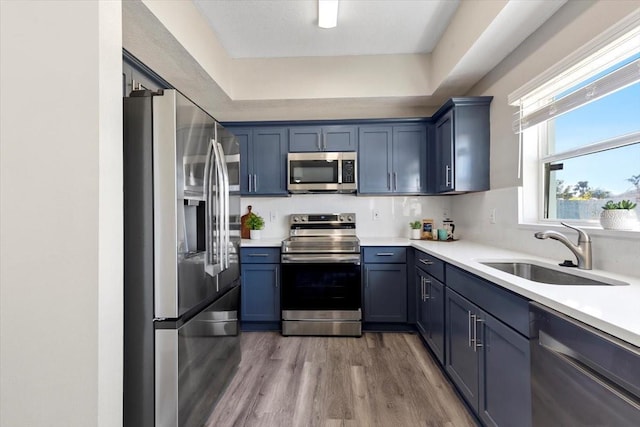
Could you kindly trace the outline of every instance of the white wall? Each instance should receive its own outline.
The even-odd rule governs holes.
[[[41,426],[80,427],[122,425],[122,175],[121,42],[121,3],[88,0],[81,2],[35,2],[1,1],[1,179],[0,254],[2,262],[0,273],[0,422],[1,427]]]
[[[469,95],[494,95],[491,110],[491,191],[485,193],[455,196],[452,201],[452,214],[460,231],[468,237],[478,241],[521,251],[558,260],[573,259],[571,252],[560,243],[548,240],[538,240],[533,237],[534,231],[549,227],[523,227],[518,225],[518,187],[522,183],[518,176],[518,139],[511,129],[515,109],[507,104],[507,96],[606,30],[639,7],[636,1],[570,1],[470,91]],[[593,237],[594,268],[636,276],[640,275],[637,263],[640,252],[640,237],[622,233],[595,231]],[[489,224],[489,211],[496,207],[497,224]],[[575,232],[568,231],[568,235],[575,239]]]
[[[284,198],[268,198],[248,197],[242,198],[241,207],[242,214],[247,213],[247,206],[252,205],[252,212],[261,215],[265,220],[265,228],[261,236],[268,238],[286,238],[289,234],[288,223],[290,213],[356,213],[357,233],[359,237],[409,237],[409,222],[424,219],[434,219],[437,225],[441,225],[444,213],[451,211],[451,197],[397,196],[358,196],[343,194],[302,194]],[[373,211],[379,211],[379,219],[373,220]],[[271,218],[272,214],[276,215],[272,222]]]

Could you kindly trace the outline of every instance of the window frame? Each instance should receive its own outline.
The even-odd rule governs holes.
[[[539,123],[538,142],[539,147],[538,168],[540,174],[538,178],[539,182],[539,194],[538,201],[539,207],[538,220],[542,220],[554,223],[569,220],[573,222],[588,225],[596,225],[600,222],[596,219],[579,219],[557,218],[548,218],[549,207],[552,203],[549,190],[551,185],[546,165],[555,162],[572,159],[613,149],[634,145],[640,143],[640,130],[635,132],[625,134],[599,141],[586,145],[552,154],[542,154],[549,153],[549,142],[548,122]]]
[[[578,85],[617,63],[638,54],[640,46],[637,42],[640,29],[640,11],[631,14],[603,33],[513,92],[508,95],[508,103],[517,108],[513,125],[514,131],[519,134],[519,158],[518,177],[520,181],[518,211],[518,222],[522,228],[539,228],[540,226],[561,227],[560,222],[566,221],[590,229],[590,233],[635,239],[640,237],[640,229],[619,231],[602,229],[597,219],[578,219],[546,218],[547,206],[547,178],[544,165],[557,161],[566,160],[613,149],[640,143],[640,130],[598,141],[557,153],[549,154],[549,120],[530,125],[523,120],[529,114],[553,102],[553,96],[563,93],[559,88],[566,90],[573,85]],[[591,64],[592,58],[598,58],[601,62]],[[616,53],[606,52],[615,46]],[[622,45],[632,39],[632,44]],[[551,106],[550,113],[556,114]],[[585,76],[586,72],[592,73]]]

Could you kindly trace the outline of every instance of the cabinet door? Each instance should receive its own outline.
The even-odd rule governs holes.
[[[364,322],[371,322],[407,323],[406,264],[365,264],[364,269],[365,273],[364,308]]]
[[[279,288],[280,268],[279,264],[246,264],[242,266],[241,309],[241,321],[278,321],[280,318],[280,299]]]
[[[484,314],[479,328],[480,334],[480,369],[479,416],[487,426],[507,426],[516,425],[526,427],[531,425],[532,416],[531,405],[530,360],[529,341],[490,315]]]
[[[416,308],[416,323],[418,330],[425,340],[427,339],[429,326],[429,322],[428,303],[426,299],[427,290],[427,286],[426,282],[428,275],[420,269],[416,268],[415,282],[417,303]]]
[[[251,130],[247,129],[229,129],[238,139],[240,150],[240,189],[241,195],[248,195],[253,184],[252,177],[252,172],[253,168],[252,161],[253,160],[250,149]]]
[[[322,147],[321,143],[322,139],[322,127],[293,127],[289,129],[289,152],[312,152],[321,151]]]
[[[444,364],[445,358],[445,337],[445,288],[443,284],[431,276],[428,275],[426,285],[427,289],[426,302],[428,306],[427,310],[428,314],[428,329],[426,339],[432,350],[441,364]]]
[[[322,145],[324,151],[356,151],[356,136],[355,127],[351,126],[328,126],[323,128]]]
[[[392,188],[394,192],[401,193],[418,193],[426,191],[426,127],[422,126],[395,126],[393,130],[392,165]]]
[[[473,304],[453,291],[447,288],[445,292],[446,334],[446,358],[445,368],[461,393],[477,414],[478,410],[478,385],[479,377],[478,372],[479,354],[472,342],[473,315],[477,316],[478,308]]]
[[[454,151],[453,127],[454,123],[453,110],[450,110],[437,121],[435,131],[436,139],[435,143],[436,159],[436,191],[441,192],[452,191],[454,188],[454,174],[453,149]]]
[[[253,167],[252,188],[251,194],[256,195],[280,195],[287,194],[286,183],[286,166],[287,130],[284,128],[260,128],[252,130],[250,161]]]
[[[154,91],[163,88],[168,88],[169,86],[164,82],[160,81],[136,64],[130,61],[128,58],[124,57],[123,62],[122,76],[123,80],[122,84],[123,86],[123,97],[128,97],[133,90],[141,90],[148,89]]]
[[[361,127],[359,131],[358,170],[358,191],[361,193],[376,194],[391,193],[391,161],[392,127]]]

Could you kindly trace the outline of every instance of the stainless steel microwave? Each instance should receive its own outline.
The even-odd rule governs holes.
[[[309,153],[288,153],[288,192],[295,193],[326,192],[351,193],[357,190],[356,178],[357,174],[356,162],[357,152],[311,152]]]

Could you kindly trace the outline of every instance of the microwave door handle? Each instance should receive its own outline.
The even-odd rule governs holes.
[[[342,184],[343,180],[342,182],[342,159],[340,159],[339,161],[338,159],[337,166],[338,170],[337,172],[338,184]]]

